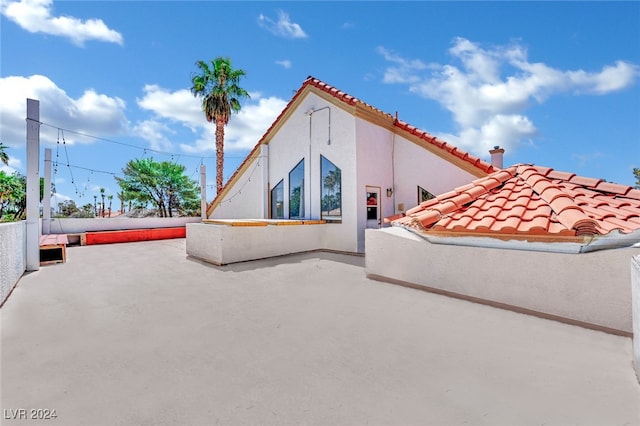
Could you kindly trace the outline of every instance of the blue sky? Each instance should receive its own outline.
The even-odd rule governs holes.
[[[231,175],[309,74],[407,122],[487,160],[492,145],[505,147],[505,164],[530,163],[633,186],[632,168],[640,166],[640,2],[332,2],[94,1],[0,0],[0,140],[9,147],[10,165],[3,170],[26,172],[25,127],[26,97],[40,100],[41,148],[51,148],[58,166],[54,177],[59,201],[72,198],[80,205],[91,203],[101,187],[114,196],[119,189],[114,178],[130,159],[145,157],[180,162],[197,181],[199,163],[207,164],[209,186],[215,183],[214,125],[206,122],[198,100],[189,93],[191,74],[196,71],[194,62],[226,55],[247,74],[241,85],[252,94],[226,128],[225,180]],[[209,201],[215,192],[208,187]]]

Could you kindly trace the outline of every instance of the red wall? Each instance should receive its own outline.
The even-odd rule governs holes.
[[[176,228],[163,228],[147,229],[125,230],[112,231],[86,232],[86,245],[104,244],[153,240],[180,238],[186,238],[186,227],[178,227]]]

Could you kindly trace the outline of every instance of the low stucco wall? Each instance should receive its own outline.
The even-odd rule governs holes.
[[[412,284],[434,290],[542,314],[552,317],[627,335],[632,334],[632,312],[629,261],[632,256],[640,254],[640,249],[633,248],[597,251],[583,254],[568,254],[433,244],[402,228],[390,228],[381,230],[368,230],[366,234],[366,274],[371,277]]]
[[[0,224],[0,304],[2,304],[15,286],[25,271],[26,265],[26,221],[5,223]]]
[[[133,218],[118,217],[114,218],[57,218],[51,219],[50,226],[50,234],[74,234],[87,232],[120,230],[160,228],[182,227],[189,223],[201,222],[201,217],[186,217],[164,218],[153,217],[147,218]]]
[[[232,263],[278,256],[326,248],[322,243],[325,227],[333,225],[326,224],[289,225],[281,226],[274,225],[260,226],[235,226],[198,223],[189,223],[186,228],[186,247],[187,255],[218,265],[223,265]]]
[[[632,298],[633,337],[634,366],[639,383],[640,381],[640,256],[635,256],[631,262],[631,276]]]

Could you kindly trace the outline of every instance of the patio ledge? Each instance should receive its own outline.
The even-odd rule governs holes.
[[[232,263],[254,260],[317,250],[328,249],[325,243],[326,226],[332,226],[327,224],[322,220],[290,220],[268,219],[208,219],[198,223],[187,224],[187,255],[216,265],[224,265]]]

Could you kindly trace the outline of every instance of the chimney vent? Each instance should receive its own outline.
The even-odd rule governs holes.
[[[501,169],[503,168],[503,155],[505,151],[504,149],[499,147],[500,146],[494,146],[494,149],[489,151],[491,155],[491,162],[492,166],[496,168]]]

